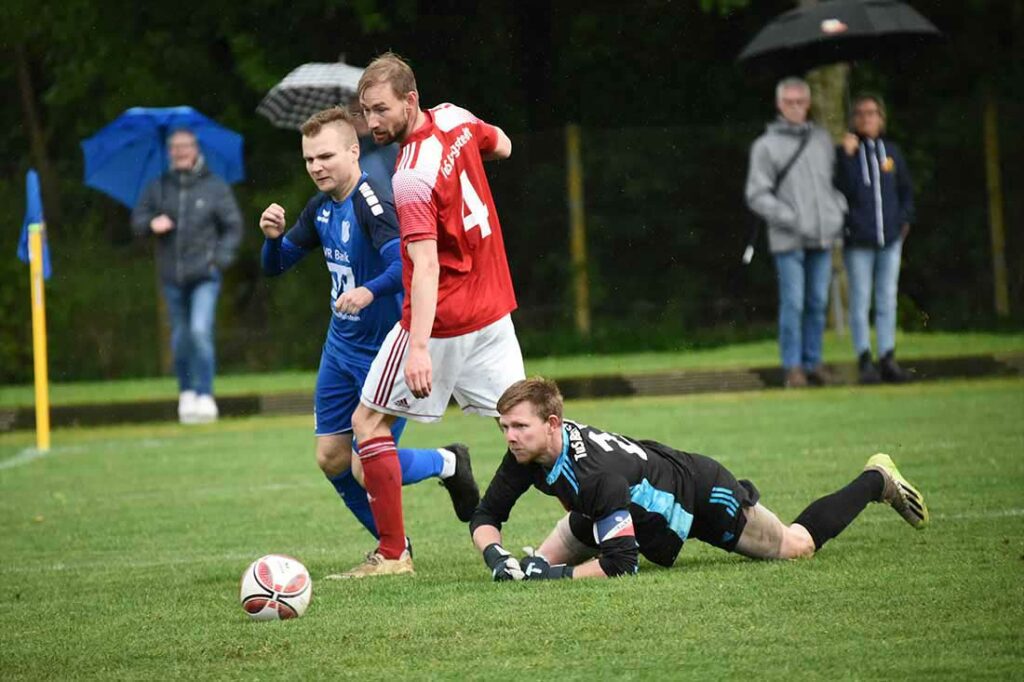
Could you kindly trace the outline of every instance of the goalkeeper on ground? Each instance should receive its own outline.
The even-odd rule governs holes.
[[[929,517],[922,495],[901,475],[888,455],[878,454],[870,458],[861,474],[841,489],[811,503],[789,526],[759,502],[759,491],[750,481],[740,480],[714,459],[673,449],[655,441],[638,440],[563,419],[563,399],[555,382],[534,378],[516,382],[506,390],[498,402],[499,422],[509,448],[470,523],[472,538],[496,580],[604,577],[636,574],[639,554],[658,565],[672,566],[686,539],[694,538],[728,551],[759,559],[785,559],[810,556],[845,529],[870,502],[888,503],[914,528],[924,528]],[[501,529],[517,499],[532,486],[559,499],[568,511],[539,549],[518,560],[501,546]]]

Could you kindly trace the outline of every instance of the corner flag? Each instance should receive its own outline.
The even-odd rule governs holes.
[[[41,452],[47,452],[50,448],[49,391],[45,315],[45,292],[44,279],[48,279],[52,273],[48,249],[46,244],[44,222],[38,176],[34,170],[29,170],[26,176],[26,209],[17,257],[30,265],[30,284],[33,338],[33,347],[37,449]]]
[[[42,200],[38,175],[34,169],[30,169],[26,175],[26,209],[21,233],[17,250],[17,258],[26,263],[30,263],[29,242],[29,234],[33,229],[40,230],[44,222]],[[52,274],[52,269],[47,241],[44,232],[42,254],[44,279],[49,279]]]

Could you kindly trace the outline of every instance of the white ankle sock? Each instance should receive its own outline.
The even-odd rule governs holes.
[[[444,460],[444,462],[440,476],[441,479],[445,479],[450,477],[455,474],[456,462],[455,454],[449,450],[442,448],[436,448]]]

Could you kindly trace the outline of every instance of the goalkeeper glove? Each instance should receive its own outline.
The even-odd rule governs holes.
[[[491,570],[493,581],[499,581],[520,580],[524,579],[524,574],[519,561],[514,557],[498,543],[492,543],[484,549],[483,556],[486,563]]]
[[[573,572],[573,567],[565,564],[560,564],[552,566],[544,557],[534,554],[523,558],[520,562],[524,576],[524,580],[542,580],[568,578],[572,578]]]

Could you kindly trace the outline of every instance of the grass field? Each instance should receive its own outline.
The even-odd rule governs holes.
[[[773,366],[778,364],[777,343],[772,339],[700,349],[683,348],[676,352],[646,352],[616,355],[591,355],[526,358],[527,373],[555,378],[617,374],[650,373],[675,370]],[[1024,333],[922,333],[900,332],[898,339],[899,357],[903,359],[1024,352]],[[109,382],[62,382],[52,376],[51,401],[54,405],[132,400],[173,399],[177,392],[175,380],[170,376]],[[314,390],[316,375],[316,358],[311,358],[309,371],[241,374],[217,376],[216,390],[218,395],[262,394]],[[0,385],[0,407],[29,406],[34,403],[33,385]],[[826,362],[853,362],[849,338],[827,333],[824,340],[824,357]]]
[[[569,404],[569,415],[584,422],[715,456],[737,473],[758,483],[765,503],[789,521],[812,499],[849,481],[873,452],[886,450],[925,494],[931,508],[933,527],[916,533],[889,508],[875,504],[813,560],[759,564],[688,542],[676,567],[667,571],[643,562],[636,579],[494,585],[441,487],[429,481],[405,490],[408,527],[416,548],[416,576],[349,583],[317,582],[318,576],[353,565],[371,545],[314,467],[309,418],[229,419],[203,428],[160,425],[56,431],[51,455],[33,459],[31,432],[0,435],[0,581],[0,678],[13,679],[314,678],[583,679],[770,678],[947,679],[1020,678],[1024,660],[1024,380],[991,380],[891,387],[578,402]],[[282,623],[251,623],[238,604],[238,576],[251,559],[268,552],[285,552],[303,559],[314,577],[314,600],[304,618]],[[451,413],[439,426],[410,425],[404,443],[423,446],[463,439],[472,446],[479,481],[488,481],[503,448],[490,421]],[[506,547],[538,543],[559,516],[558,503],[534,492],[523,498],[506,529]]]

